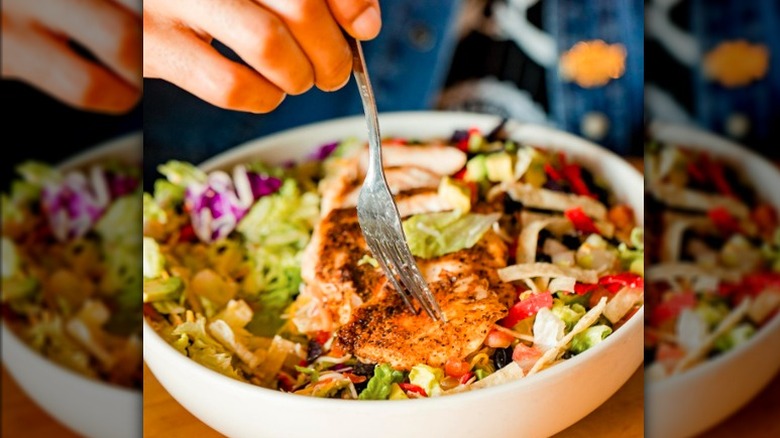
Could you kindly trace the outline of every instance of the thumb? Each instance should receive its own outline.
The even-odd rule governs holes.
[[[330,9],[334,17],[341,27],[345,29],[350,35],[360,40],[367,40],[372,39],[377,36],[381,28],[381,21],[380,10],[378,0],[327,0]]]

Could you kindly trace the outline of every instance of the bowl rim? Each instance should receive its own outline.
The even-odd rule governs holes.
[[[752,339],[735,347],[727,352],[700,363],[684,372],[658,380],[648,379],[645,388],[646,392],[652,394],[674,391],[687,380],[702,379],[733,362],[737,361],[748,352],[767,342],[769,337],[777,336],[780,332],[780,314],[772,317],[765,326],[758,330]],[[713,146],[718,149],[716,153],[725,151],[732,154],[738,154],[763,167],[775,169],[777,180],[777,186],[780,186],[780,173],[770,161],[743,145],[694,126],[657,121],[653,121],[648,128],[648,132],[651,138],[660,133],[666,139],[661,141],[675,142],[670,138],[681,135],[697,138],[696,142],[686,141],[684,146],[699,150]],[[775,374],[780,368],[780,362],[777,363]],[[775,203],[775,208],[780,208],[780,203]]]
[[[415,399],[415,403],[399,403],[395,400],[372,400],[372,404],[361,400],[348,400],[307,397],[263,387],[231,378],[209,368],[182,354],[164,340],[151,326],[144,316],[144,338],[150,348],[160,347],[168,357],[178,357],[188,363],[187,367],[204,377],[210,376],[231,388],[254,397],[278,397],[314,408],[321,406],[349,405],[351,409],[373,410],[378,406],[387,409],[405,410],[423,404],[459,403],[497,396],[509,392],[520,391],[525,387],[557,379],[600,353],[602,349],[623,342],[636,330],[643,330],[644,320],[644,304],[622,327],[611,335],[597,348],[591,349],[541,372],[518,380],[476,390],[443,396]],[[253,139],[226,150],[202,162],[198,167],[207,171],[222,169],[236,161],[272,148],[275,144],[311,133],[366,122],[362,114],[321,121],[284,130],[274,134]],[[610,150],[570,133],[542,125],[519,123],[510,119],[507,123],[507,129],[510,139],[515,129],[529,129],[538,130],[556,139],[577,146],[569,146],[582,154],[589,153],[599,155],[628,172],[642,190],[635,196],[643,196],[644,185],[641,173],[618,155]],[[421,123],[421,118],[451,121],[455,119],[468,120],[472,124],[492,122],[495,126],[503,118],[494,115],[465,112],[433,111],[380,112],[380,123],[386,127],[393,124]],[[313,150],[331,139],[323,139],[309,147]],[[541,145],[551,149],[560,148],[556,147]],[[637,217],[640,222],[644,219]]]
[[[31,356],[40,360],[50,372],[98,388],[112,391],[123,396],[137,396],[143,389],[135,389],[122,386],[101,379],[91,378],[53,361],[40,352],[31,347],[18,336],[10,326],[5,318],[0,318],[0,329],[3,333],[4,341],[11,341],[13,347],[20,347],[32,354]],[[132,131],[87,148],[83,151],[53,166],[59,170],[66,171],[85,167],[98,160],[125,155],[130,158],[133,154],[130,150],[132,146],[142,143],[142,131]],[[0,360],[20,387],[24,388],[10,371],[6,363],[6,354],[0,354]],[[143,345],[143,336],[141,340]]]

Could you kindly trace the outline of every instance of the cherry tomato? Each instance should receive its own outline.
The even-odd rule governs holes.
[[[492,330],[488,335],[484,343],[491,348],[505,348],[511,345],[511,344],[514,339],[515,338],[511,335],[498,330]]]
[[[518,302],[510,308],[507,316],[502,320],[501,325],[509,328],[514,327],[517,323],[526,318],[534,315],[542,308],[552,308],[553,300],[552,295],[548,292],[541,292],[543,293],[534,294],[523,300]]]
[[[444,369],[446,374],[450,376],[455,378],[459,378],[468,373],[471,367],[469,363],[453,357],[452,357],[447,360]]]

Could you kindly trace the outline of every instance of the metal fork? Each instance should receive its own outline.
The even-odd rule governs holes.
[[[390,191],[383,171],[381,141],[376,104],[367,71],[360,42],[347,35],[353,54],[353,73],[359,88],[369,133],[369,163],[365,179],[358,196],[357,208],[359,224],[369,248],[396,290],[410,310],[416,314],[416,310],[410,301],[407,293],[417,300],[429,316],[435,320],[446,320],[439,306],[420,272],[415,260],[408,247],[398,210]]]

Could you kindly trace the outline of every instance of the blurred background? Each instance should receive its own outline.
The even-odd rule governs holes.
[[[380,112],[436,109],[497,114],[525,122],[547,124],[584,136],[623,155],[641,155],[643,127],[643,6],[640,0],[433,0],[429,1],[387,0],[381,2],[383,28],[377,38],[363,45]],[[233,146],[273,132],[323,120],[363,113],[353,79],[338,92],[327,93],[314,89],[300,96],[288,96],[280,107],[265,116],[228,111],[213,106],[162,80],[144,80],[145,179],[147,187],[157,175],[156,166],[174,157],[198,163]],[[226,48],[215,43],[224,54],[239,59]]]

